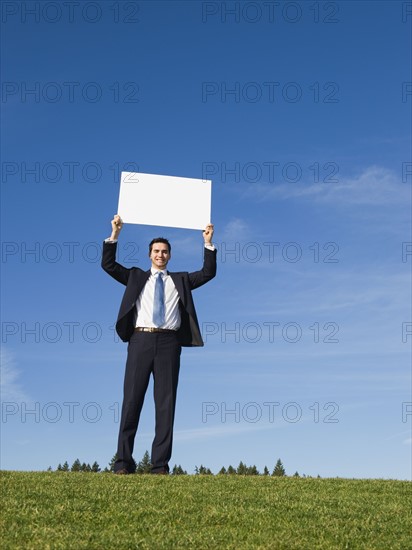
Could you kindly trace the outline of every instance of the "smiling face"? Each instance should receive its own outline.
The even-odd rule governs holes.
[[[166,267],[171,256],[168,245],[164,243],[160,242],[154,242],[152,246],[151,251],[149,255],[153,268],[158,270],[162,270],[166,269]]]

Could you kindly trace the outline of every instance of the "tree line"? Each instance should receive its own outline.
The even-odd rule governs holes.
[[[265,465],[262,473],[260,473],[256,466],[248,466],[241,461],[236,468],[230,465],[227,468],[223,466],[216,475],[247,475],[283,477],[287,475],[281,459],[279,457],[271,473]],[[114,472],[114,465],[118,456],[115,454],[107,466],[102,470],[96,461],[91,465],[76,459],[71,466],[66,460],[63,464],[59,463],[55,471],[72,472],[83,472],[106,473]],[[135,461],[136,470],[136,474],[148,474],[151,470],[150,453],[146,450],[141,460],[137,464]],[[201,464],[199,467],[195,466],[194,475],[215,475],[209,468]],[[183,469],[181,465],[175,464],[171,471],[171,475],[188,475],[187,471]],[[301,477],[299,473],[295,472],[292,476],[296,477]],[[54,471],[50,466],[47,471]],[[306,477],[306,475],[301,476]]]

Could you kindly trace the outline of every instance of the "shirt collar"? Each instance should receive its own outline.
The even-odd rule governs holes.
[[[151,268],[151,274],[152,276],[156,276],[159,271],[163,273],[163,277],[167,276],[168,272],[167,270],[162,270],[156,269],[152,267]]]

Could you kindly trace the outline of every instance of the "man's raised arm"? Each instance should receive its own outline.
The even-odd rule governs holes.
[[[116,214],[111,222],[112,230],[111,236],[107,239],[106,240],[105,242],[115,242],[117,241],[123,226],[123,222],[118,214]]]
[[[119,282],[125,285],[127,284],[130,272],[130,269],[126,268],[115,261],[116,255],[117,241],[123,226],[123,223],[119,215],[116,214],[111,222],[112,230],[111,236],[103,242],[102,269]]]
[[[189,277],[191,289],[197,288],[215,277],[216,273],[216,259],[217,251],[212,242],[214,232],[214,228],[213,224],[208,224],[203,232],[204,244],[205,248],[204,255],[204,261],[202,269],[195,272],[189,273]]]

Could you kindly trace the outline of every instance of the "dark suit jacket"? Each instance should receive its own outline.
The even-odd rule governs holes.
[[[169,273],[177,289],[180,299],[181,326],[178,332],[179,341],[182,346],[204,346],[201,335],[191,291],[201,286],[213,278],[216,273],[216,251],[204,248],[204,261],[202,269],[193,273],[182,272]],[[147,272],[137,267],[126,268],[115,261],[117,244],[103,242],[102,267],[106,272],[119,282],[126,285],[116,324],[116,330],[120,338],[125,342],[129,341],[134,331],[134,324],[136,313],[136,303],[150,275],[150,268]]]

